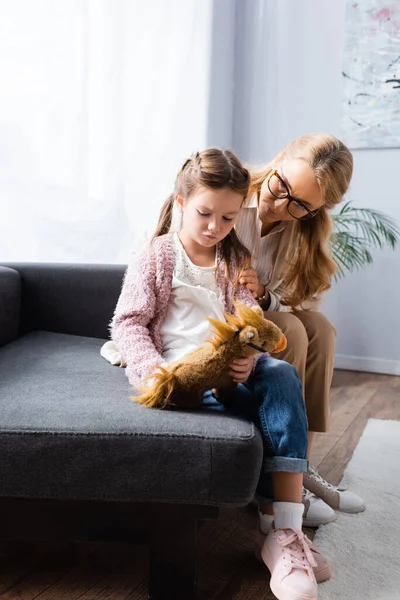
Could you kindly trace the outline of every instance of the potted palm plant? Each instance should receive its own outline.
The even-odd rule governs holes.
[[[349,200],[343,206],[339,212],[333,215],[334,229],[332,236],[332,250],[334,259],[339,267],[335,279],[343,277],[346,272],[361,268],[373,262],[371,251],[374,247],[382,249],[386,244],[394,250],[400,240],[400,230],[393,219],[381,212],[371,209],[354,207]]]

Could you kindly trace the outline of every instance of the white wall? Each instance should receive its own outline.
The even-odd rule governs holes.
[[[332,320],[338,331],[336,363],[338,367],[400,375],[400,327],[399,308],[400,286],[400,248],[393,252],[386,247],[383,251],[376,250],[373,255],[374,263],[363,270],[347,276],[336,284],[327,296],[323,309]],[[400,225],[400,192],[396,190],[396,176],[400,162],[400,149],[354,150],[355,162],[355,172],[349,196],[356,206],[373,208],[391,215]]]
[[[290,140],[300,135],[314,131],[327,131],[339,135],[339,126],[341,91],[341,68],[345,0],[254,0],[245,3],[238,0],[237,43],[237,80],[241,83],[235,94],[234,146],[251,162],[264,162],[270,158]]]
[[[340,137],[339,120],[342,89],[341,69],[344,32],[345,0],[255,0],[246,3],[238,0],[237,47],[237,79],[243,83],[236,91],[234,134],[234,146],[244,159],[257,162],[266,162],[289,140],[302,134],[314,131],[328,131]],[[400,251],[393,252],[388,249],[374,253],[374,264],[361,272],[348,275],[327,294],[323,308],[338,330],[337,365],[341,367],[400,374],[400,319],[398,315],[398,299],[400,295]],[[400,163],[400,149],[354,150],[355,172],[349,196],[358,207],[372,207],[387,213],[400,222],[400,193],[397,183],[397,176]]]

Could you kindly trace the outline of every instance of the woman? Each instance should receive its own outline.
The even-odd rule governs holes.
[[[266,317],[277,324],[284,332],[288,340],[287,349],[278,356],[296,367],[302,381],[309,425],[309,454],[315,432],[326,432],[329,425],[329,395],[333,372],[336,331],[327,318],[316,310],[320,297],[330,286],[331,279],[337,268],[331,256],[330,241],[332,226],[330,210],[340,203],[349,186],[353,170],[353,159],[351,153],[341,141],[328,134],[318,133],[303,136],[292,141],[265,167],[253,170],[249,195],[244,208],[239,215],[235,227],[241,240],[253,255],[253,267],[242,272],[240,282],[246,284],[266,312]],[[304,524],[314,526],[331,521],[335,518],[334,509],[350,512],[361,512],[364,508],[363,500],[350,491],[337,489],[324,480],[311,466],[309,472],[304,475],[304,487],[310,492],[305,494],[306,510]],[[325,502],[317,501],[316,496]]]

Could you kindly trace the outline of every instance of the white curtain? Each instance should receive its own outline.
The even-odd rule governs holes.
[[[0,0],[0,75],[2,91],[0,97],[0,260],[95,262],[126,262],[131,248],[139,239],[153,230],[161,204],[172,189],[176,172],[187,155],[207,145],[212,9],[212,0],[34,0]]]

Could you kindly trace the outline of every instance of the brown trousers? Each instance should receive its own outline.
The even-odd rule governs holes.
[[[265,317],[273,322],[281,328],[287,338],[287,347],[284,351],[272,356],[286,361],[295,366],[302,382],[309,426],[309,430],[313,432],[324,432],[328,430],[330,413],[329,397],[334,365],[334,359],[336,332],[332,324],[322,313],[314,311],[302,311],[295,313],[270,311],[265,313]]]

